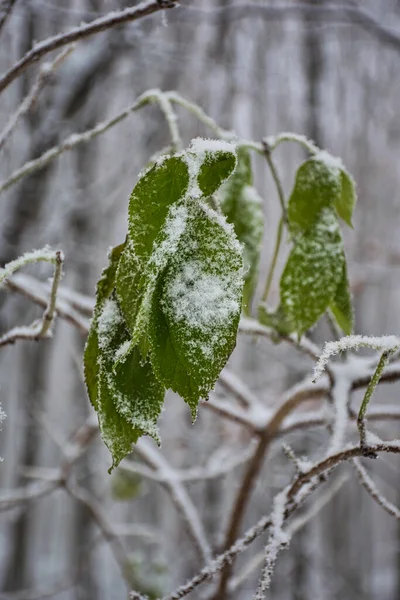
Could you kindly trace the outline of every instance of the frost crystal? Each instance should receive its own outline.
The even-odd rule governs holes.
[[[400,346],[400,337],[392,335],[377,337],[373,336],[353,335],[351,336],[347,336],[337,341],[326,343],[323,351],[316,366],[315,365],[313,380],[314,382],[321,376],[330,357],[338,354],[343,351],[350,350],[357,350],[361,347],[365,347],[384,352],[392,352],[397,350]]]

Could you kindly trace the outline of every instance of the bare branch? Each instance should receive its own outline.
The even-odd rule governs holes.
[[[42,89],[53,75],[55,71],[69,55],[74,50],[75,46],[71,45],[62,51],[53,62],[43,64],[40,69],[37,79],[29,93],[16,111],[11,117],[0,135],[0,149],[2,149],[4,145],[21,118],[31,110],[34,106]]]
[[[148,440],[142,439],[134,448],[135,452],[139,454],[147,463],[160,473],[163,478],[160,483],[167,489],[173,501],[176,505],[179,513],[184,519],[191,537],[202,559],[206,562],[210,560],[212,555],[210,547],[207,540],[206,535],[197,510],[185,488],[179,479],[175,474],[175,470],[171,467],[163,456],[152,447]]]
[[[375,484],[372,479],[362,465],[358,459],[354,459],[349,462],[355,469],[361,484],[364,488],[377,504],[383,508],[388,514],[392,516],[398,520],[400,520],[400,510],[393,504],[388,500],[385,497],[377,488]]]
[[[59,34],[36,44],[7,72],[0,79],[0,93],[5,89],[29,66],[38,61],[45,55],[59,48],[122,24],[135,21],[162,10],[175,7],[177,4],[177,0],[145,0],[138,5],[129,7],[120,11],[111,12],[106,15],[88,23],[75,28],[68,32]]]

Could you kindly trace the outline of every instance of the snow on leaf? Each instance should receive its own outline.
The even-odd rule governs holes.
[[[182,237],[178,252],[174,256],[158,283],[154,297],[151,322],[151,360],[156,373],[164,385],[179,393],[190,406],[194,416],[199,399],[209,394],[235,345],[240,313],[243,284],[242,271],[242,251],[231,226],[222,222],[222,217],[203,204],[192,204],[191,209],[192,217],[188,228]]]
[[[290,226],[294,231],[299,230],[305,230],[314,224],[323,208],[334,206],[340,196],[342,187],[341,178],[341,162],[337,159],[325,152],[321,152],[302,163],[298,169],[293,190],[289,199],[288,208],[288,217]]]
[[[217,194],[217,198],[220,203],[223,212],[227,218],[228,222],[233,224],[236,234],[244,249],[244,266],[245,270],[244,279],[243,307],[245,312],[249,311],[255,287],[257,283],[258,269],[264,226],[264,218],[262,208],[262,200],[252,185],[252,176],[250,155],[247,149],[241,148],[238,152],[238,163],[235,172],[221,187]]]
[[[199,198],[212,195],[231,174],[234,170],[236,166],[236,150],[234,145],[230,142],[218,140],[210,140],[201,138],[197,138],[192,141],[190,146],[183,156],[188,166],[191,182],[190,184],[189,195],[195,198]]]
[[[315,324],[326,310],[334,298],[343,273],[344,261],[343,244],[338,223],[335,215],[332,210],[326,209],[321,213],[319,220],[308,230],[298,237],[290,254],[282,275],[280,283],[281,300],[282,306],[289,320],[294,326],[296,332],[300,335]]]
[[[146,270],[158,238],[165,225],[171,207],[185,196],[189,183],[189,175],[187,166],[181,156],[165,158],[151,168],[140,178],[131,195],[129,205],[129,223],[127,243],[119,264],[116,283],[118,299],[123,313],[129,327],[133,331],[135,327],[137,314],[141,297],[148,283],[148,274]]]
[[[142,434],[148,434],[159,440],[156,424],[162,405],[165,390],[155,377],[150,364],[142,361],[137,349],[133,349],[116,371],[113,367],[116,357],[123,347],[129,344],[129,334],[126,324],[115,297],[114,287],[117,268],[124,245],[111,250],[109,265],[103,272],[97,286],[96,304],[84,356],[85,378],[90,399],[97,412],[102,439],[111,452],[113,459],[113,468],[131,449],[132,445]]]

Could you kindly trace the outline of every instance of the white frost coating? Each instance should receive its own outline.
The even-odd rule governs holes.
[[[102,350],[106,352],[109,351],[109,346],[110,340],[115,332],[116,328],[123,322],[123,318],[120,312],[117,302],[112,299],[107,299],[98,320],[98,335],[99,345]]]
[[[189,184],[187,192],[187,196],[194,198],[201,198],[203,194],[198,185],[198,177],[201,167],[205,160],[207,153],[228,152],[236,156],[236,146],[231,142],[220,140],[205,139],[200,137],[193,139],[188,149],[188,150],[182,153],[182,158],[185,162],[188,168],[189,174]]]
[[[13,261],[9,262],[4,268],[0,268],[0,284],[8,277],[25,265],[38,262],[49,262],[53,263],[57,260],[56,252],[52,250],[49,246],[45,246],[44,248],[25,253],[21,256]],[[63,254],[59,257],[64,260]]]
[[[219,275],[204,273],[200,262],[194,260],[180,266],[172,280],[167,283],[165,292],[166,308],[176,322],[184,322],[189,327],[207,335],[212,334],[214,328],[219,328],[229,321],[231,316],[239,311],[240,307],[237,298],[237,290],[232,285],[232,278]]]
[[[290,540],[290,536],[287,532],[283,530],[283,526],[285,518],[285,511],[288,500],[288,492],[291,486],[288,486],[277,495],[274,500],[273,510],[271,514],[271,522],[270,533],[267,545],[265,549],[266,556],[261,578],[255,595],[253,600],[264,600],[266,592],[269,588],[274,567],[280,550],[288,544]]]
[[[347,336],[337,341],[326,343],[324,349],[314,370],[313,381],[314,382],[321,376],[330,357],[338,354],[343,351],[350,350],[357,350],[362,347],[370,348],[376,350],[384,352],[394,352],[400,348],[400,338],[394,335],[382,336],[381,337],[357,335],[353,335],[351,336]]]
[[[131,347],[131,341],[132,340],[128,339],[118,348],[115,354],[115,362],[126,359],[128,353]]]
[[[314,158],[323,162],[328,166],[328,168],[336,170],[340,170],[345,169],[342,160],[338,157],[332,155],[325,150],[321,150],[316,154],[315,154]]]
[[[149,263],[161,268],[165,265],[168,258],[176,253],[180,239],[185,231],[189,216],[187,207],[183,205],[173,205],[170,209],[163,230],[165,237],[158,245],[154,245],[153,252]]]

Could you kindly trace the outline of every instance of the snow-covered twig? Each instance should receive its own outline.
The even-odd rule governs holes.
[[[295,335],[281,335],[279,339],[286,342],[304,354],[310,357],[314,361],[318,361],[321,354],[321,348],[305,336],[303,336],[299,341]],[[255,319],[247,317],[242,317],[239,326],[239,332],[244,334],[265,337],[272,340],[276,340],[277,332],[263,325]]]
[[[177,0],[145,0],[139,4],[118,11],[114,11],[107,14],[86,24],[85,23],[65,33],[61,33],[37,43],[16,63],[0,79],[0,92],[7,88],[28,66],[38,61],[45,55],[59,48],[64,46],[125,23],[134,21],[168,8],[174,8],[177,4]]]
[[[361,484],[364,488],[377,504],[383,508],[388,514],[394,517],[398,520],[400,520],[400,510],[396,506],[386,499],[384,495],[379,491],[374,482],[362,465],[358,459],[354,459],[349,462],[355,469]]]
[[[21,118],[31,110],[35,104],[42,89],[53,75],[56,70],[75,48],[75,45],[71,45],[63,50],[51,63],[44,63],[41,67],[37,78],[29,93],[9,120],[0,135],[0,149],[2,148]]]
[[[317,381],[324,371],[331,357],[347,350],[357,350],[363,347],[385,352],[394,352],[400,348],[400,337],[392,335],[376,337],[376,336],[353,335],[344,337],[339,340],[326,343],[322,353],[319,357],[314,370],[313,382]]]
[[[0,347],[13,343],[18,340],[37,340],[49,336],[54,319],[56,311],[57,292],[62,273],[62,267],[64,259],[61,251],[52,252],[46,248],[44,250],[31,252],[26,254],[19,259],[8,264],[0,274],[0,283],[6,279],[7,274],[11,274],[20,267],[30,263],[43,260],[54,263],[55,267],[49,299],[42,317],[39,321],[35,321],[29,326],[22,326],[16,327],[0,337]]]

